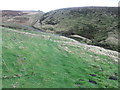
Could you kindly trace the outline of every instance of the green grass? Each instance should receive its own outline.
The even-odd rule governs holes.
[[[115,62],[110,58],[106,56],[96,54],[88,51],[83,48],[79,48],[72,46],[68,46],[70,45],[63,46],[59,43],[55,42],[52,41],[56,39],[57,38],[52,37],[51,40],[47,39],[47,40],[41,37],[42,33],[39,33],[35,36],[20,33],[12,31],[11,30],[13,29],[3,28],[3,38],[2,36],[3,43],[2,48],[3,52],[2,53],[2,67],[3,79],[2,77],[3,83],[3,88],[14,88],[12,87],[19,88],[117,88],[118,84],[117,80],[112,80],[108,77],[113,76],[118,77],[118,66],[116,62]],[[90,83],[89,80],[94,80],[97,84]],[[64,49],[66,47],[72,52],[69,52]],[[96,74],[96,76],[92,76],[89,74]],[[58,38],[60,38],[59,35]],[[47,33],[46,36],[47,38]]]
[[[0,89],[2,89],[2,78],[1,80],[2,76],[2,28],[0,26]]]

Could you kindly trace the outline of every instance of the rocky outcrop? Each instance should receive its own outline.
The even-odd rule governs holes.
[[[84,42],[88,44],[91,44],[93,42],[91,40],[81,36],[77,35],[70,35],[69,37],[81,42]]]

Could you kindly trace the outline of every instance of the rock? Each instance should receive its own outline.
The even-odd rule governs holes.
[[[90,83],[97,84],[97,82],[92,80],[89,80]]]
[[[109,79],[113,80],[117,80],[117,77],[113,76],[110,76]]]
[[[91,44],[93,42],[91,40],[81,36],[77,35],[70,35],[69,37],[74,39],[78,41],[82,41],[88,44]]]
[[[96,74],[89,74],[92,76],[96,76]]]

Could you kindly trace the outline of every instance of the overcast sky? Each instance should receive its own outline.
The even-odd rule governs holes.
[[[117,8],[118,4],[118,1],[120,0],[1,0],[0,3],[0,10],[40,10],[46,12],[52,10],[58,9],[60,8],[75,7],[90,6],[116,6]]]

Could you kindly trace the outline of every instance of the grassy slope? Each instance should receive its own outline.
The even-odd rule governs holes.
[[[2,28],[0,26],[0,61],[1,59],[0,64],[0,78],[2,77]],[[2,89],[2,79],[0,79],[0,84],[0,89]]]
[[[72,34],[76,34],[87,38],[92,40],[94,42],[91,44],[97,45],[102,47],[107,48],[114,50],[118,50],[118,46],[117,48],[118,42],[118,8],[116,7],[79,7],[81,8],[77,7],[79,8],[70,8],[60,9],[53,11],[47,13],[43,15],[39,22],[38,23],[37,22],[35,26],[44,30],[47,31],[55,32],[61,34],[68,36]]]
[[[100,55],[96,54],[85,49],[81,47],[69,46],[69,44],[64,45],[59,43],[60,42],[52,42],[55,40],[63,41],[63,43],[67,42],[67,40],[62,39],[58,36],[55,37],[59,37],[57,38],[53,38],[56,36],[54,36],[45,34],[44,35],[40,33],[36,34],[33,32],[30,34],[25,34],[25,33],[21,31],[21,33],[16,31],[13,31],[13,29],[3,28],[3,57],[2,61],[3,65],[3,87],[6,88],[13,88],[11,87],[18,88],[44,88],[42,87],[50,88],[54,87],[59,88],[89,88],[117,88],[118,84],[117,80],[112,80],[108,78],[111,76],[117,77],[118,73],[118,68],[117,62],[116,62],[109,57],[108,56]],[[89,80],[93,80],[94,83],[89,82]],[[92,76],[89,74],[94,74],[97,76]],[[46,37],[51,36],[48,38]]]

